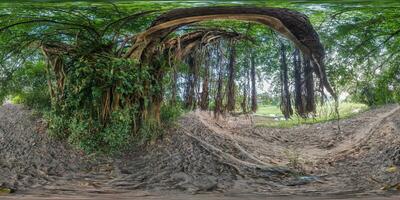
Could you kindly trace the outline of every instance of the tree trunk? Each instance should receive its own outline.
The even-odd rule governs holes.
[[[247,113],[247,88],[246,84],[243,84],[243,98],[241,104],[242,111],[243,113]]]
[[[178,76],[177,71],[175,63],[173,67],[172,77],[173,81],[172,79],[172,86],[171,101],[171,105],[176,105],[177,88],[177,82]]]
[[[228,112],[231,112],[235,110],[235,106],[236,102],[235,97],[235,74],[236,54],[236,50],[234,44],[231,44],[230,55],[228,69],[228,79],[227,98],[227,105],[226,107]]]
[[[294,77],[294,85],[295,105],[296,113],[300,116],[304,118],[306,117],[305,108],[305,102],[303,102],[303,93],[302,81],[303,83],[302,76],[302,69],[301,64],[300,51],[296,48],[293,54]]]
[[[222,61],[222,55],[218,55],[217,67],[218,71],[217,85],[217,89],[215,98],[215,102],[214,115],[217,119],[221,113],[222,114],[222,106],[223,97],[222,93],[223,81],[223,69],[221,61]]]
[[[246,59],[245,73],[244,76],[245,77],[243,85],[243,99],[241,103],[241,105],[243,113],[247,113],[248,111],[248,103],[250,100],[249,96],[250,86],[250,68],[249,70],[250,63],[250,59]]]
[[[281,67],[280,71],[281,87],[281,105],[280,105],[282,113],[284,114],[285,119],[289,119],[293,113],[293,111],[291,105],[289,89],[288,74],[288,68],[286,60],[286,50],[285,46],[283,42],[280,42],[281,50]]]
[[[197,83],[196,65],[195,58],[193,54],[191,54],[188,58],[188,62],[189,72],[187,77],[186,94],[186,99],[185,104],[186,108],[191,110],[195,109],[196,103],[195,93],[196,81]]]
[[[256,78],[255,63],[255,59],[253,55],[251,55],[251,69],[250,73],[251,79],[251,108],[252,112],[256,112],[257,110],[257,102],[256,85]]]
[[[202,86],[202,91],[201,95],[200,106],[201,110],[207,110],[209,105],[209,83],[210,69],[209,62],[205,62],[204,66],[204,70]],[[208,55],[206,58],[207,59],[209,59]]]
[[[150,81],[150,84],[154,87],[151,91],[150,95],[151,99],[149,106],[149,113],[151,118],[156,120],[155,121],[159,124],[161,124],[161,120],[160,116],[161,108],[163,100],[163,96],[164,92],[162,82],[164,75],[161,64],[157,63],[152,65],[153,66],[152,77]]]
[[[307,113],[314,113],[316,112],[315,97],[314,87],[313,70],[309,57],[303,55],[303,61],[304,75],[304,79],[305,97],[306,105],[305,109]]]

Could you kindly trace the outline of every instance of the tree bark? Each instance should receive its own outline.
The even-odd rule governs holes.
[[[186,94],[186,100],[185,102],[186,108],[192,110],[196,108],[196,104],[195,89],[197,84],[198,74],[196,73],[197,69],[195,57],[192,53],[188,58],[188,62],[189,72],[187,77]]]
[[[177,91],[177,82],[178,76],[177,71],[175,63],[173,67],[172,77],[173,81],[172,79],[172,86],[171,101],[171,105],[176,105]]]
[[[241,104],[242,111],[243,113],[247,113],[247,88],[246,84],[243,84],[243,98]]]
[[[227,105],[226,107],[228,112],[231,112],[235,110],[236,99],[235,98],[235,72],[236,56],[236,52],[235,45],[233,44],[231,44],[230,55],[228,69],[228,76],[227,99]]]
[[[315,97],[314,87],[313,70],[309,57],[303,55],[303,59],[304,77],[304,82],[306,107],[305,109],[307,113],[314,113],[316,112]]]
[[[324,57],[324,50],[322,44],[320,43],[318,35],[314,29],[307,16],[299,12],[292,10],[280,8],[243,7],[243,6],[218,6],[216,7],[204,7],[184,8],[172,10],[161,15],[152,23],[151,27],[142,34],[139,35],[136,43],[144,43],[135,45],[132,48],[131,54],[140,57],[141,53],[152,40],[148,40],[149,38],[165,38],[165,36],[182,26],[192,23],[213,19],[227,19],[225,18],[247,21],[252,21],[264,24],[275,30],[294,42],[303,52],[310,55],[313,54],[315,58]]]
[[[222,106],[223,97],[222,93],[223,81],[223,69],[221,61],[222,61],[222,55],[218,55],[217,67],[218,71],[217,85],[217,89],[215,98],[215,102],[214,115],[217,119],[222,113]]]
[[[162,82],[164,75],[161,64],[157,63],[152,65],[153,67],[152,77],[150,83],[154,88],[152,90],[150,95],[151,99],[149,107],[150,114],[153,119],[155,119],[158,124],[161,124],[161,120],[160,116],[162,103],[163,101],[163,97],[164,91]]]
[[[202,91],[201,95],[200,106],[201,110],[207,110],[209,105],[209,84],[210,68],[208,59],[210,59],[209,56],[206,56],[206,61],[204,64],[204,69],[202,87]]]
[[[250,101],[249,92],[251,87],[250,86],[250,68],[249,70],[250,63],[250,59],[246,59],[245,73],[244,76],[245,77],[243,85],[243,99],[241,103],[241,105],[243,113],[247,113],[248,111],[248,102]]]
[[[286,50],[285,46],[283,42],[280,42],[281,50],[281,67],[280,71],[281,77],[280,75],[281,81],[281,105],[280,105],[282,113],[284,114],[285,119],[289,119],[292,116],[293,112],[291,105],[290,95],[289,90],[288,71],[288,68],[286,60]]]
[[[305,108],[305,102],[303,102],[303,86],[302,81],[303,83],[302,76],[303,73],[302,68],[300,55],[300,51],[296,48],[293,54],[294,77],[294,85],[295,105],[296,113],[300,116],[304,118],[306,117]]]
[[[256,72],[255,68],[256,62],[255,64],[255,59],[254,55],[251,55],[251,63],[250,61],[251,69],[250,73],[251,79],[251,108],[252,112],[256,112],[257,110],[257,100],[256,83]]]

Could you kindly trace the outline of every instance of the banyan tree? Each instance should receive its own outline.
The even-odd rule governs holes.
[[[153,57],[159,53],[159,44],[163,42],[172,32],[183,26],[207,20],[218,19],[224,19],[248,21],[260,23],[266,25],[291,41],[302,53],[305,66],[312,66],[312,72],[307,68],[304,71],[304,77],[309,77],[313,71],[319,79],[321,86],[325,88],[335,98],[335,94],[327,79],[324,63],[324,49],[316,32],[307,17],[303,14],[289,9],[273,8],[243,7],[198,7],[194,8],[175,9],[165,13],[158,17],[147,30],[137,35],[136,39],[133,44],[132,48],[127,52],[126,57],[140,60],[143,63],[150,63]],[[151,103],[152,107],[159,107],[162,99],[155,97]],[[305,99],[313,99],[314,92],[309,91],[303,94]],[[309,103],[308,107],[310,111],[314,110],[314,106]],[[155,70],[154,75],[162,74],[162,72]],[[155,109],[155,116],[159,109]],[[309,84],[310,79],[305,82]],[[299,108],[298,111],[303,112]]]
[[[112,119],[113,111],[129,108],[133,108],[135,117],[130,123],[134,132],[139,130],[142,123],[149,119],[159,122],[161,109],[166,89],[163,81],[166,75],[173,73],[171,101],[175,103],[177,94],[177,62],[184,62],[190,67],[187,77],[187,87],[184,94],[188,97],[187,107],[194,108],[208,109],[211,94],[208,89],[210,81],[208,78],[210,73],[216,70],[220,73],[225,69],[220,59],[219,69],[213,69],[209,61],[221,54],[216,47],[225,43],[231,54],[226,55],[228,72],[227,85],[224,92],[222,85],[223,77],[219,75],[214,96],[216,105],[215,111],[220,113],[222,108],[231,111],[235,111],[235,75],[236,55],[235,42],[245,40],[255,43],[248,35],[219,27],[195,27],[196,23],[217,19],[236,20],[262,24],[291,41],[298,50],[295,54],[295,109],[302,116],[315,111],[313,74],[319,79],[319,83],[335,98],[335,94],[327,79],[324,62],[324,49],[316,32],[307,17],[303,14],[289,9],[253,7],[197,7],[171,10],[158,16],[145,31],[130,35],[122,30],[128,23],[154,11],[133,14],[119,19],[100,27],[60,20],[40,18],[8,24],[0,28],[1,33],[19,25],[42,24],[67,27],[60,33],[58,26],[50,33],[43,34],[37,37],[28,37],[29,43],[25,46],[35,46],[40,47],[48,65],[48,85],[54,106],[64,115],[68,115],[82,119],[97,119],[85,126],[100,123],[105,129]],[[182,35],[172,33],[186,27],[191,27]],[[283,95],[282,101],[291,102],[289,95]],[[221,105],[225,94],[229,97],[226,105]],[[201,68],[203,76],[200,80],[196,75]],[[59,41],[49,38],[56,34]],[[35,31],[47,31],[44,27]],[[255,95],[255,81],[252,86]],[[80,108],[86,112],[77,113]],[[253,69],[251,75],[256,76]],[[197,89],[202,87],[202,93]],[[251,100],[256,104],[256,98]]]

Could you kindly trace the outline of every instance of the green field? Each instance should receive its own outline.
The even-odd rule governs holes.
[[[281,128],[292,127],[297,125],[306,124],[319,123],[334,120],[338,118],[335,112],[334,105],[333,103],[327,103],[322,106],[321,105],[317,106],[317,110],[315,116],[311,116],[309,119],[304,119],[296,115],[289,119],[285,120],[280,110],[279,106],[273,105],[261,105],[255,115],[257,119],[256,126],[275,127],[283,127]],[[356,114],[364,111],[369,108],[366,104],[356,103],[344,102],[339,104],[339,113],[340,119],[347,118]]]

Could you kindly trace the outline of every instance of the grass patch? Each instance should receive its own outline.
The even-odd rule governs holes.
[[[273,105],[261,105],[263,106],[259,106],[258,111],[257,109],[256,115],[271,117],[282,117],[283,115],[280,110],[279,106]]]
[[[260,106],[258,110],[255,114],[256,119],[256,126],[267,127],[289,128],[295,126],[303,124],[309,124],[320,123],[330,121],[338,119],[334,110],[334,104],[332,101],[321,106],[317,106],[316,116],[312,117],[313,118],[304,119],[296,115],[292,116],[292,119],[285,120],[280,110],[279,106],[271,105],[264,105]],[[366,110],[369,108],[367,105],[359,103],[343,102],[339,104],[339,109],[340,119],[348,118]]]

